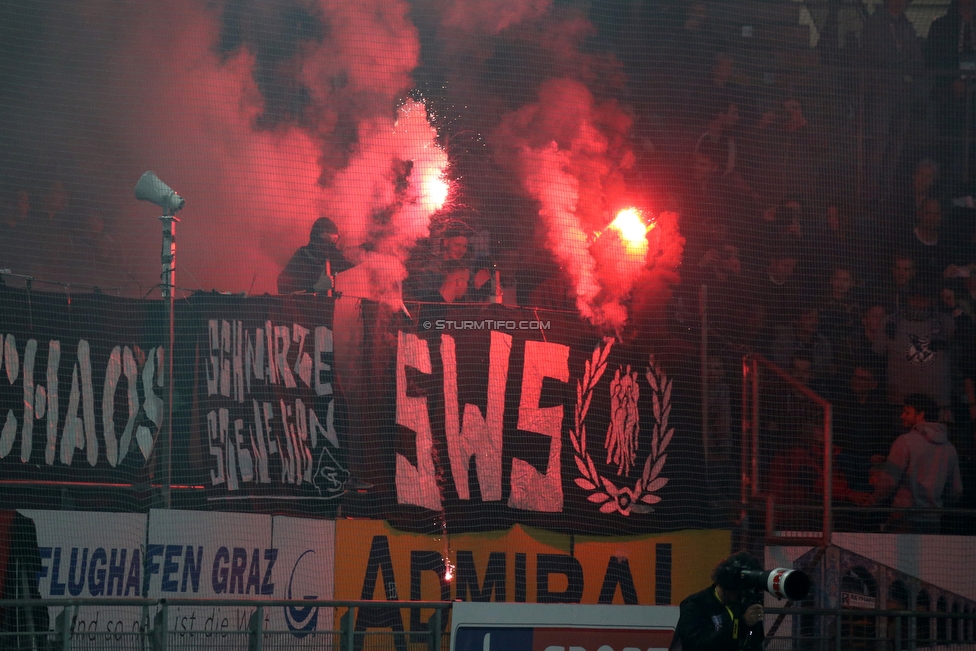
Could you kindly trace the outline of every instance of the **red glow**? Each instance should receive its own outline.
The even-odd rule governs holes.
[[[444,579],[446,582],[450,582],[453,580],[455,567],[448,559],[445,559],[445,572]]]
[[[645,223],[641,212],[635,208],[627,208],[618,212],[609,227],[616,230],[628,253],[643,255],[647,250],[646,234],[654,225],[649,226]]]
[[[433,170],[422,181],[422,189],[423,201],[426,206],[436,211],[443,207],[449,194],[450,189],[450,185],[447,179],[435,174]]]

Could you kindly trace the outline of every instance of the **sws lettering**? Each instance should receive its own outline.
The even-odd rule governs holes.
[[[449,461],[455,489],[460,499],[470,499],[468,470],[473,457],[483,501],[502,500],[502,463],[504,406],[513,336],[492,330],[490,337],[490,354],[486,413],[470,403],[459,409],[456,346],[454,337],[442,333],[440,337],[440,355],[443,365],[444,419]],[[547,469],[541,472],[525,460],[512,458],[508,507],[539,512],[561,512],[563,503],[560,461],[561,457],[563,406],[540,407],[544,379],[549,378],[565,383],[569,381],[569,346],[549,342],[528,340],[524,344],[524,358],[518,414],[518,430],[550,437]],[[416,467],[403,453],[396,456],[396,485],[398,502],[438,510],[442,509],[433,460],[433,436],[427,396],[408,395],[407,371],[430,375],[433,370],[428,342],[413,334],[400,331],[398,337],[396,376],[396,423],[416,434]]]

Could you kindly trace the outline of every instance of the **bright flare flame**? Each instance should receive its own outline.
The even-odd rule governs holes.
[[[449,561],[451,560],[445,559],[445,573],[444,580],[447,582],[451,582],[454,577],[455,568],[454,564]]]
[[[445,178],[431,174],[423,180],[422,185],[423,199],[426,204],[432,207],[435,211],[442,208],[447,199],[450,189],[450,184]]]
[[[646,233],[654,226],[647,226],[640,211],[635,208],[628,208],[620,211],[608,227],[617,231],[628,252],[639,253],[647,249]]]

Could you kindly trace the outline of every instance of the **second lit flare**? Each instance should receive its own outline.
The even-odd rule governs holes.
[[[648,246],[646,236],[653,224],[648,225],[645,221],[642,212],[635,208],[627,208],[619,211],[613,221],[609,224],[608,229],[615,231],[629,253],[641,256],[646,254]]]

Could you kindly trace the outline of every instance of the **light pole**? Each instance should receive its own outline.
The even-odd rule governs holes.
[[[174,307],[176,250],[175,223],[179,221],[174,214],[184,206],[185,200],[159,179],[153,171],[147,171],[141,177],[135,188],[135,195],[137,199],[151,202],[164,209],[163,215],[159,217],[162,226],[161,275],[161,290],[166,309],[168,326],[167,377],[168,394],[166,420],[167,433],[166,450],[166,479],[164,493],[165,508],[171,508],[173,425],[174,364],[175,338],[175,314]]]

